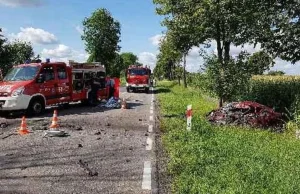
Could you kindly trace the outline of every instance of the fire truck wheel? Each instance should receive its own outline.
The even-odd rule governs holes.
[[[128,86],[126,89],[129,94],[130,90]]]
[[[29,105],[28,110],[29,115],[38,115],[44,112],[45,108],[44,102],[40,99],[39,98],[35,98],[33,99],[32,99]]]
[[[145,93],[149,93],[149,88],[145,88]]]
[[[84,106],[85,106],[89,105],[89,101],[87,100],[81,100],[81,104]]]

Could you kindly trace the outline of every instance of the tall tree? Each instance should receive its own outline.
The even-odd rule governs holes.
[[[10,59],[11,63],[16,64],[20,64],[25,62],[25,60],[31,59],[34,55],[33,49],[31,43],[27,42],[19,41],[20,40],[15,40],[15,41],[8,44],[7,45],[10,55]]]
[[[138,57],[131,52],[123,52],[125,53],[121,53],[121,55],[120,55],[123,61],[123,69],[125,69],[129,67],[131,65],[137,64],[135,63],[138,61]]]
[[[175,44],[176,43],[174,38],[173,38],[169,32],[168,31],[166,35],[160,44],[159,51],[160,49],[160,52],[157,57],[157,63],[156,67],[165,75],[162,75],[170,80],[172,80],[176,77],[174,76],[175,72],[176,66],[180,63],[182,56],[181,52],[178,50]],[[158,72],[160,71],[156,71],[156,73]]]
[[[255,75],[261,75],[266,71],[270,69],[275,63],[272,57],[267,53],[263,51],[258,51],[260,52],[253,53],[252,56],[250,56],[248,60],[247,65],[245,68],[247,68],[247,72],[248,71]]]
[[[300,1],[296,0],[284,0],[286,1],[278,0],[273,0],[269,1],[270,6],[264,9],[271,13],[268,18],[272,20],[271,25],[271,33],[260,32],[261,33],[257,41],[262,43],[261,47],[265,49],[275,57],[279,57],[285,60],[295,63],[300,60],[300,52],[299,48],[300,34]]]
[[[123,69],[124,62],[123,61],[123,57],[122,59],[121,55],[117,54],[116,58],[114,60],[110,65],[108,71],[110,72],[110,76],[114,77],[118,77],[119,78]]]
[[[273,0],[267,2],[262,0],[255,1],[251,0],[245,0],[241,1],[235,0],[209,0],[203,1],[183,0],[179,1],[175,0],[152,0],[158,5],[157,9],[157,13],[166,17],[163,23],[170,31],[176,33],[175,37],[179,37],[181,41],[176,41],[179,43],[180,49],[185,55],[192,45],[198,46],[201,44],[209,42],[213,40],[217,42],[217,55],[218,63],[220,63],[219,69],[221,78],[220,82],[224,81],[226,67],[230,64],[230,45],[241,45],[258,41],[263,33],[265,38],[266,36],[272,33],[271,28],[272,20],[271,16],[275,14],[275,8],[273,3],[276,3],[280,1]],[[220,101],[218,106],[222,106],[224,96],[219,92]],[[226,86],[226,82],[220,85]]]
[[[25,42],[17,40],[16,40],[12,42],[8,42],[6,38],[1,34],[1,29],[0,32],[0,68],[4,76],[12,66],[14,64],[18,64],[26,62],[24,61],[28,59],[29,59],[34,55],[32,46],[29,42]]]
[[[118,56],[117,53],[120,49],[119,43],[120,41],[120,23],[116,20],[115,20],[107,9],[101,8],[103,9],[98,9],[94,12],[92,14],[89,18],[85,18],[83,22],[83,33],[82,38],[85,42],[86,50],[92,57],[91,59],[94,61],[100,62],[105,65],[109,74],[111,70],[109,65],[113,64],[115,60]]]

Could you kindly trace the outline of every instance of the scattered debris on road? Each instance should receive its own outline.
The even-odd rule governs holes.
[[[0,123],[0,128],[7,128],[8,127],[8,123]]]
[[[101,135],[101,134],[100,130],[99,132],[97,132],[93,135]]]
[[[44,126],[34,126],[33,125],[32,130],[43,130],[41,131],[45,130],[48,130],[48,127]]]
[[[78,147],[81,148],[84,146],[82,144],[78,144]]]
[[[84,129],[82,127],[78,127],[74,129],[77,131],[82,131]]]
[[[241,125],[246,125],[251,127],[268,128],[281,128],[283,124],[282,115],[283,114],[275,112],[273,109],[255,102],[249,101],[245,101],[241,102],[234,102],[230,103],[225,106],[211,112],[207,116],[208,120],[212,123],[224,125],[226,124]]]
[[[94,171],[91,170],[88,166],[87,162],[83,162],[82,160],[79,160],[79,164],[81,168],[82,168],[87,172],[89,176],[98,176],[98,172]]]
[[[45,131],[44,137],[49,137],[47,136],[52,137],[65,137],[70,135],[64,131],[55,130],[51,130],[46,132]]]

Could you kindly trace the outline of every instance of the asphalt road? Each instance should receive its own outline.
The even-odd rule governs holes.
[[[7,122],[8,126],[0,130],[0,193],[41,194],[53,193],[57,194],[62,193],[114,193],[147,194],[156,192],[155,173],[154,135],[155,129],[155,109],[151,108],[152,94],[138,93],[126,93],[123,87],[120,97],[125,98],[130,109],[108,109],[89,107],[84,107],[78,104],[72,105],[67,109],[58,109],[60,129],[65,131],[70,135],[66,137],[43,137],[45,130],[50,125],[53,109],[49,109],[45,114],[38,118],[27,119],[27,123],[32,132],[26,136],[15,135],[16,131],[20,125],[20,118],[6,120],[1,118],[0,122]],[[153,130],[148,125],[153,125]]]

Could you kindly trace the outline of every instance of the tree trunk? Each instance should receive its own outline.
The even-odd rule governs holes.
[[[230,45],[231,43],[227,41],[223,41],[224,43],[224,61],[225,65],[227,65],[230,59]]]
[[[180,76],[178,76],[178,81],[179,87],[181,85],[180,78]]]
[[[223,98],[221,96],[219,99],[219,108],[223,106]]]
[[[184,87],[187,88],[187,84],[186,75],[186,55],[188,54],[184,54],[184,62],[183,75]]]

